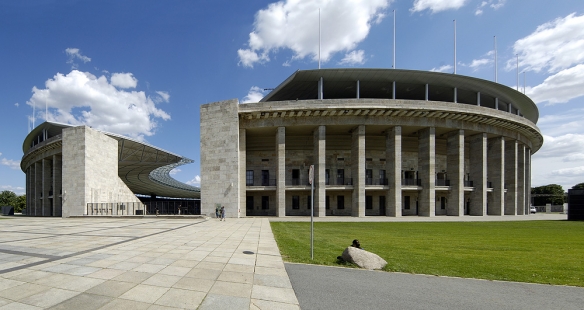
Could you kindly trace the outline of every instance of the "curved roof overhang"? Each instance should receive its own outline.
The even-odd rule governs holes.
[[[529,97],[507,86],[490,81],[467,76],[437,72],[394,69],[379,69],[345,68],[343,69],[329,69],[299,70],[295,72],[260,101],[261,102],[318,99],[318,81],[323,77],[324,99],[354,98],[356,81],[360,82],[360,88],[368,90],[361,92],[363,98],[391,99],[392,93],[392,84],[395,80],[397,87],[401,84],[416,85],[423,85],[428,84],[430,88],[435,87],[456,88],[484,94],[511,103],[520,110],[522,115],[535,124],[540,116],[536,105]],[[424,92],[424,88],[418,86],[417,92]],[[424,97],[423,93],[417,96]],[[353,96],[347,96],[347,92]]]
[[[200,188],[180,182],[170,176],[170,171],[178,166],[194,162],[190,159],[134,139],[113,133],[97,130],[118,141],[118,174],[131,191],[137,194],[181,198],[200,198]],[[23,145],[24,155],[20,165],[24,172],[26,158],[41,150],[55,139],[61,140],[61,133],[63,129],[75,126],[53,122],[44,122],[32,130],[25,139]],[[31,148],[32,141],[45,130],[48,132],[49,139]]]

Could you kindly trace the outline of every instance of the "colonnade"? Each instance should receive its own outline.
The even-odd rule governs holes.
[[[447,192],[448,202],[445,213],[450,216],[521,215],[528,214],[529,202],[531,152],[529,147],[514,139],[502,136],[488,137],[486,133],[476,133],[466,136],[464,130],[455,129],[447,133],[446,142],[446,171],[448,171],[449,184],[437,184],[436,155],[436,127],[427,127],[417,131],[417,176],[419,184],[404,184],[402,164],[402,126],[395,126],[385,130],[385,168],[388,183],[381,187],[387,198],[384,212],[385,216],[398,217],[402,216],[404,191],[416,191],[418,199],[417,208],[417,215],[431,217],[436,215],[436,198],[437,188],[442,193]],[[357,125],[351,131],[351,153],[352,197],[351,216],[358,217],[365,216],[366,180],[366,125]],[[313,132],[314,184],[314,215],[321,217],[326,215],[325,208],[327,189],[331,186],[326,184],[326,134],[327,126],[320,125]],[[276,216],[286,216],[286,127],[278,127],[276,133]],[[245,129],[240,129],[240,149],[245,155]],[[465,143],[468,147],[469,154],[465,154]]]
[[[56,216],[60,217],[62,214],[62,158],[62,154],[55,154],[33,162],[26,168],[26,203],[27,207],[26,214],[30,216]]]

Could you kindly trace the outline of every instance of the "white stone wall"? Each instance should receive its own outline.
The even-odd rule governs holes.
[[[240,185],[240,166],[244,165],[245,157],[240,158],[239,149],[238,99],[229,100],[202,105],[200,109],[201,157],[201,214],[214,214],[216,203],[226,207],[226,217],[238,217],[239,206],[246,206],[240,202],[243,196],[240,189],[245,190],[245,175],[242,176],[244,181]]]
[[[118,144],[116,140],[86,126],[63,129],[63,154],[62,159],[63,195],[62,217],[83,215],[87,213],[87,203],[139,202],[139,200],[118,176]]]

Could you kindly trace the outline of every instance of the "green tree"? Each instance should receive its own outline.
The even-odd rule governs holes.
[[[19,195],[21,196],[17,196],[15,200],[14,205],[15,210],[14,211],[19,213],[22,212],[23,209],[26,208],[26,195]]]
[[[541,206],[545,205],[549,203],[553,205],[560,205],[564,203],[564,191],[561,185],[555,184],[550,184],[543,186],[535,187],[531,189],[531,194],[534,195],[534,205]]]
[[[584,183],[580,183],[575,185],[571,188],[574,189],[584,189]]]
[[[2,191],[0,194],[0,206],[14,206],[17,196],[14,192],[10,191]]]

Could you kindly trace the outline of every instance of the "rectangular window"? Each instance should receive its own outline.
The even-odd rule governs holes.
[[[386,197],[384,196],[379,196],[379,207],[381,217],[386,215]]]
[[[300,174],[299,176],[300,170],[298,169],[292,169],[292,185],[300,185]]]
[[[345,208],[344,201],[344,196],[337,196],[337,209],[343,209]]]
[[[337,180],[336,185],[344,185],[344,169],[337,169]]]
[[[262,170],[262,186],[269,186],[269,170]]]
[[[380,169],[379,172],[379,184],[382,185],[388,185],[388,183],[386,177],[386,170]]]
[[[310,196],[307,196],[307,209],[311,210],[309,209],[311,209],[311,204],[312,196],[308,195]]]
[[[440,200],[441,205],[441,209],[444,210],[446,207],[446,197],[441,197]]]
[[[325,198],[325,207],[327,210],[330,209],[330,198],[331,197],[327,196]]]
[[[299,196],[292,196],[292,209],[299,209]]]
[[[365,201],[365,205],[366,209],[373,209],[373,207],[372,196],[366,196],[365,199],[366,197]]]
[[[252,170],[247,170],[246,173],[246,186],[253,186],[254,176],[254,171]]]
[[[264,210],[269,209],[269,196],[262,196],[262,209]]]
[[[325,169],[325,185],[329,185],[330,183],[330,169]]]
[[[403,200],[404,209],[409,210],[410,208],[410,196],[404,196],[404,202]]]
[[[372,175],[372,169],[366,169],[365,172],[365,184],[368,185],[372,185],[373,176]]]
[[[253,198],[255,197],[251,196],[246,196],[246,209],[249,210],[253,210],[254,199]]]

